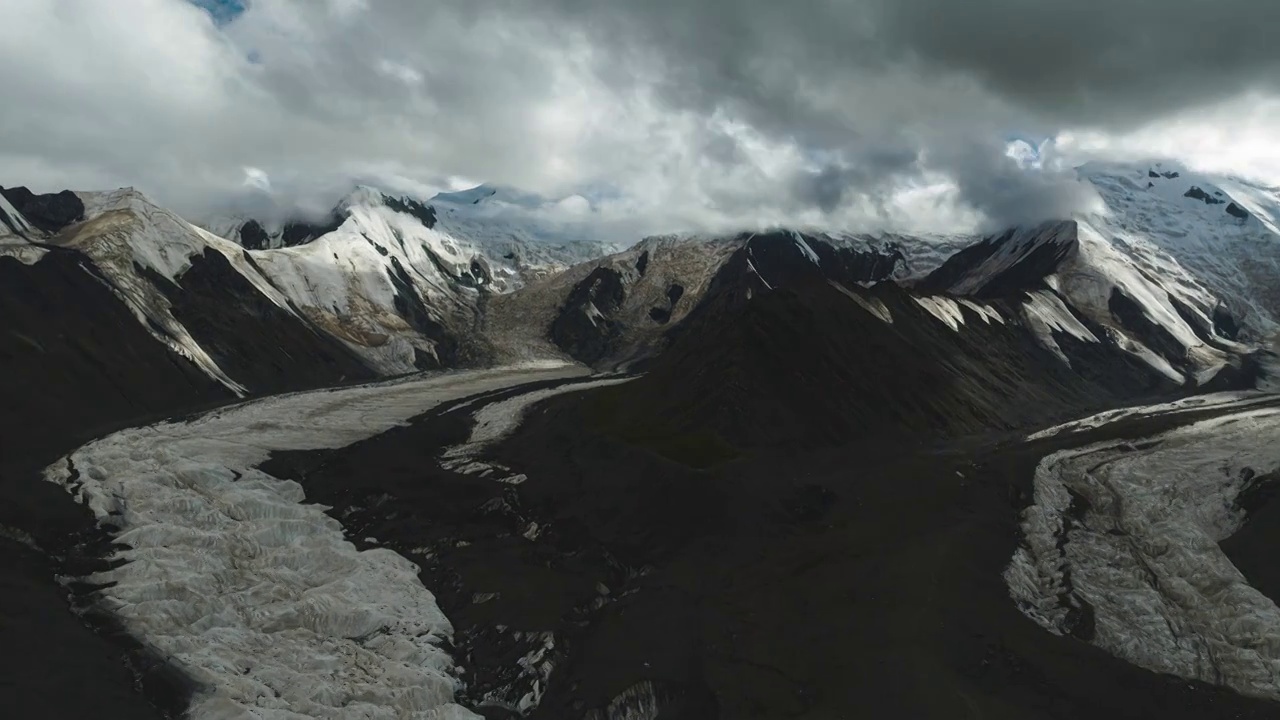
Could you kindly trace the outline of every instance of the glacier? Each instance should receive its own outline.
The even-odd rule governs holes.
[[[385,431],[444,402],[531,382],[572,377],[585,372],[574,366],[548,364],[443,373],[350,388],[275,396],[235,405],[192,418],[121,431],[85,445],[49,467],[45,479],[62,485],[115,533],[114,568],[84,579],[100,587],[100,607],[116,616],[130,633],[194,679],[201,686],[189,713],[196,720],[333,718],[474,720],[477,716],[452,701],[459,681],[452,661],[442,646],[453,630],[409,560],[384,547],[358,551],[323,506],[308,504],[301,486],[254,469],[274,451],[341,447]]]

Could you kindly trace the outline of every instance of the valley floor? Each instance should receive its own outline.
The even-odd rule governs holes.
[[[278,455],[264,468],[275,476],[295,478],[357,536],[369,536],[416,561],[456,630],[457,661],[467,670],[461,701],[496,719],[524,710],[533,718],[827,718],[885,716],[928,718],[1280,718],[1280,707],[1203,682],[1150,672],[1106,653],[1083,638],[1051,634],[1020,612],[1003,575],[1023,538],[1022,511],[1033,503],[1035,468],[1051,452],[1119,438],[1146,438],[1195,421],[1280,406],[1280,399],[1255,395],[1184,401],[1175,412],[1116,414],[1114,422],[1082,423],[1083,431],[1048,434],[1032,443],[1013,436],[944,447],[851,447],[812,453],[753,455],[699,472],[592,429],[592,407],[598,393],[578,393],[537,406],[514,435],[483,453],[487,463],[522,476],[517,486],[445,470],[438,460],[472,433],[467,415],[444,406],[404,427],[335,453]],[[1244,526],[1265,539],[1266,515]],[[1233,559],[1265,551],[1261,545],[1233,549]]]
[[[1119,439],[1141,440],[1196,422],[1280,408],[1280,397],[1249,394],[1182,401],[1174,411],[1118,413],[1027,440],[1014,434],[937,446],[850,446],[822,451],[753,453],[706,469],[690,468],[611,435],[593,423],[598,404],[622,378],[575,378],[572,368],[447,373],[367,386],[264,398],[183,420],[122,431],[91,443],[50,467],[48,476],[81,496],[123,547],[100,604],[133,635],[185,673],[159,672],[144,690],[178,708],[192,692],[197,717],[236,717],[249,708],[264,718],[335,717],[510,718],[830,718],[884,716],[927,718],[1280,718],[1280,706],[1210,684],[1144,670],[1094,646],[1083,632],[1051,634],[1020,611],[1005,580],[1006,568],[1027,537],[1024,510],[1037,503],[1036,470],[1051,453]],[[1263,561],[1280,521],[1269,493],[1249,495],[1246,520],[1223,546],[1263,594],[1275,584]],[[110,667],[111,651],[88,649],[82,657],[51,677],[103,673],[82,685],[83,695],[139,705],[125,670]],[[49,583],[23,595],[44,608],[60,592]],[[55,653],[33,648],[29,668],[54,667]],[[79,635],[65,652],[89,647]]]

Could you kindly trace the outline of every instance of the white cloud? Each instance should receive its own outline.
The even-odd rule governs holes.
[[[423,81],[423,75],[414,68],[385,59],[381,59],[378,63],[377,67],[380,72],[395,78],[409,86],[420,85]]]
[[[1126,58],[1137,49],[1103,32],[1138,1],[1120,0],[1074,15],[1056,6],[1037,9],[1077,34],[1071,43],[1099,46],[1099,55],[1060,56],[1042,51],[1060,38],[1021,30],[1057,27],[1034,13],[999,15],[1008,28],[974,24],[1002,3],[987,0],[930,26],[921,19],[960,11],[940,0],[859,0],[794,7],[761,0],[654,0],[650,3],[572,0],[513,3],[496,0],[327,0],[258,0],[222,29],[185,0],[0,0],[0,183],[49,190],[134,184],[184,213],[218,207],[267,181],[279,204],[320,211],[355,181],[422,196],[478,179],[560,197],[583,193],[593,197],[593,216],[635,232],[784,224],[935,231],[962,230],[1091,202],[1051,173],[1024,183],[1017,164],[1036,164],[1029,154],[1010,159],[1003,138],[1009,127],[1054,140],[1040,149],[1045,166],[1099,154],[1172,155],[1204,168],[1280,178],[1280,108],[1263,83],[1271,54],[1264,44],[1234,55],[1207,55],[1226,82],[1195,85],[1181,80],[1211,62],[1176,55],[1126,64],[1124,74],[1092,65],[1089,57]],[[1176,14],[1151,20],[1151,33],[1201,37]],[[1091,108],[1090,127],[1081,126],[1081,102]]]
[[[270,178],[266,172],[258,168],[250,167],[243,168],[244,176],[244,180],[243,184],[246,188],[250,188],[266,192],[271,192],[271,187]]]

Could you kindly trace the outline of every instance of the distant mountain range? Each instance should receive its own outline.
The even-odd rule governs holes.
[[[490,185],[421,199],[359,186],[322,217],[275,219],[231,214],[190,222],[131,189],[46,194],[0,187],[0,435],[6,446],[0,477],[26,478],[89,439],[124,425],[175,417],[181,460],[144,429],[71,455],[51,475],[93,508],[104,534],[154,527],[190,539],[184,507],[270,507],[271,549],[288,564],[295,532],[320,535],[333,552],[313,567],[342,588],[356,588],[346,570],[383,560],[351,547],[343,532],[396,540],[447,603],[471,674],[462,694],[496,717],[705,718],[725,691],[750,695],[753,683],[701,669],[720,642],[651,655],[654,625],[706,610],[755,619],[762,596],[728,602],[689,579],[719,571],[697,542],[713,535],[733,567],[754,568],[760,556],[791,574],[807,573],[786,544],[818,536],[871,587],[887,588],[897,568],[864,567],[828,514],[876,531],[857,542],[898,543],[897,528],[918,525],[904,553],[931,546],[937,526],[964,539],[993,527],[1001,539],[957,550],[987,574],[947,586],[985,601],[1010,629],[1089,641],[1132,663],[1248,691],[1254,670],[1212,675],[1189,649],[1170,664],[1149,656],[1148,644],[1202,642],[1170,609],[1126,645],[1125,603],[1099,597],[1121,586],[1167,599],[1172,591],[1135,569],[1109,585],[1104,570],[1129,557],[1106,509],[1112,503],[1144,512],[1115,526],[1149,539],[1132,562],[1163,563],[1160,548],[1195,528],[1197,507],[1222,508],[1211,524],[1225,538],[1269,500],[1254,476],[1267,478],[1269,417],[1250,425],[1260,395],[1190,396],[1275,387],[1280,326],[1280,190],[1164,164],[1093,165],[1077,171],[1102,197],[1106,210],[977,237],[839,233],[787,228],[640,238],[623,248],[595,237],[582,197],[552,201]],[[1131,457],[1169,474],[1184,466],[1156,441],[1091,451],[1120,470],[1105,492],[1070,462],[1030,478],[992,462],[989,485],[972,479],[994,446],[1020,469],[1039,446],[1068,447],[1074,432],[1109,437],[1115,422],[1146,438],[1199,404],[1243,417],[1225,439],[1257,456],[1258,472],[1201,452],[1204,481],[1166,529],[1156,504],[1125,476]],[[0,539],[88,554],[54,529],[68,523],[41,483],[0,482]],[[306,528],[289,525],[302,491],[267,474],[239,482],[273,451],[348,443],[394,426],[400,428],[342,452],[361,461],[281,460],[333,514],[296,510]],[[325,597],[364,619],[351,643],[393,648],[368,662],[400,663],[397,646],[375,627],[376,605],[353,589]],[[483,576],[515,597],[548,586],[548,615],[509,603],[475,612],[498,592],[454,573],[454,563],[518,569]],[[236,688],[205,692],[202,708],[240,708],[283,665],[235,669]],[[218,415],[219,442],[180,415],[253,397],[339,386]],[[192,458],[161,523],[129,509]],[[343,689],[274,700],[279,708],[334,710],[358,682],[342,680]],[[178,565],[198,567],[204,539],[168,543],[168,535],[139,538],[140,553],[188,552]],[[150,602],[148,566],[133,564],[128,583],[83,593]],[[198,677],[230,677],[230,645],[184,658]],[[451,661],[431,639],[400,626],[396,632],[447,672]],[[430,593],[379,575],[433,613],[428,626],[449,630]],[[237,638],[264,617],[252,609],[218,616]],[[638,667],[616,678],[599,668],[604,646]],[[553,629],[505,633],[507,615]],[[648,572],[685,594],[669,597],[645,583]],[[1214,444],[1213,423],[1192,433],[1196,449]],[[1114,408],[1155,400],[1172,403],[1143,414]],[[175,621],[168,642],[186,643],[193,624]],[[890,709],[928,704],[886,691]],[[450,680],[432,670],[440,697],[452,703]],[[928,594],[897,599],[913,608],[941,601]],[[250,547],[218,534],[222,555]],[[727,636],[768,631],[753,619]],[[625,619],[612,613],[631,602],[646,610]],[[924,472],[934,495],[917,496],[914,484]],[[1247,665],[1249,637],[1229,649]],[[309,422],[334,426],[302,442]],[[218,528],[221,518],[202,515],[192,527]],[[1191,565],[1222,569],[1204,551]],[[384,688],[387,703],[418,702]],[[135,617],[130,631],[145,636],[151,626]],[[522,433],[505,440],[536,401]],[[789,619],[807,628],[831,616]],[[279,582],[266,567],[252,582]],[[1029,430],[1076,420],[1027,439]],[[190,592],[169,582],[165,599]],[[321,624],[347,621],[326,609]],[[578,386],[574,374],[604,374]]]

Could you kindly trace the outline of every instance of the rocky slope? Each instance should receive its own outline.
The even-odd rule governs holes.
[[[984,300],[1004,297],[1021,304],[1023,321],[1036,328],[1047,347],[1056,344],[1051,334],[1070,328],[1082,341],[1115,345],[1177,383],[1198,386],[1209,384],[1221,373],[1240,370],[1239,358],[1250,353],[1249,347],[1237,341],[1240,324],[1221,299],[1185,273],[1156,274],[1118,249],[1115,243],[1085,221],[1064,221],[1006,232],[959,252],[916,286],[926,292],[942,292]]]
[[[367,547],[373,537],[417,562],[460,631],[458,649],[471,675],[462,700],[489,704],[488,715],[734,717],[749,714],[831,717],[868,706],[915,717],[951,717],[962,702],[994,716],[1043,717],[1084,714],[1201,716],[1211,707],[1263,717],[1271,706],[1153,675],[1071,640],[1085,626],[1061,606],[1099,592],[1085,582],[1065,601],[1051,572],[1024,588],[1023,607],[1048,606],[1047,633],[1021,616],[1000,574],[1025,538],[1043,565],[1076,547],[1036,539],[1016,518],[1038,486],[1093,492],[1079,474],[993,470],[997,482],[971,482],[975,448],[1017,440],[1024,429],[1141,398],[1247,386],[1257,378],[1257,345],[1274,332],[1274,198],[1264,188],[1165,171],[1085,168],[1111,212],[997,234],[945,259],[949,246],[920,239],[774,231],[721,237],[655,237],[606,257],[589,235],[573,235],[539,200],[494,187],[444,195],[427,204],[361,187],[323,220],[253,228],[247,221],[222,228],[231,239],[191,225],[132,191],[38,195],[19,189],[0,191],[0,345],[5,445],[26,449],[1,461],[0,543],[76,558],[68,544],[84,513],[57,505],[52,484],[33,484],[40,466],[115,424],[266,393],[508,359],[570,358],[603,369],[645,370],[638,379],[609,378],[588,392],[551,399],[565,388],[544,386],[459,400],[344,455],[292,458],[294,475]],[[167,482],[175,462],[160,449],[145,471],[125,473],[133,497],[149,498],[148,482]],[[1107,605],[1099,647],[1127,659],[1119,611]],[[1218,630],[1211,624],[1144,636],[1188,647]],[[1046,514],[1080,519],[1103,541],[1107,516],[1047,504]],[[1191,649],[1178,658],[1179,675],[1218,684]],[[386,385],[369,393],[379,407],[413,399]],[[1264,582],[1256,544],[1237,551]],[[1243,506],[1266,507],[1268,498],[1243,485]],[[240,481],[215,468],[219,487],[236,495]],[[227,438],[253,434],[227,413]],[[523,415],[530,431],[501,442]],[[1269,525],[1245,523],[1245,530],[1270,538]],[[83,489],[70,465],[59,478]],[[113,519],[109,492],[96,509]],[[12,646],[32,643],[8,626]],[[796,577],[820,591],[795,593]],[[1098,565],[1072,555],[1082,574]],[[969,611],[957,623],[951,597]],[[168,526],[182,528],[182,502]],[[1151,530],[1143,515],[1129,529]]]
[[[799,268],[818,267],[821,275],[854,284],[905,279],[942,263],[940,253],[951,245],[897,236],[859,236],[777,230],[724,236],[661,236],[647,238],[629,249],[597,261],[580,264],[548,280],[535,283],[491,304],[485,322],[485,333],[501,349],[516,356],[553,352],[602,368],[640,368],[663,350],[688,314],[732,275],[760,277],[762,291]]]

